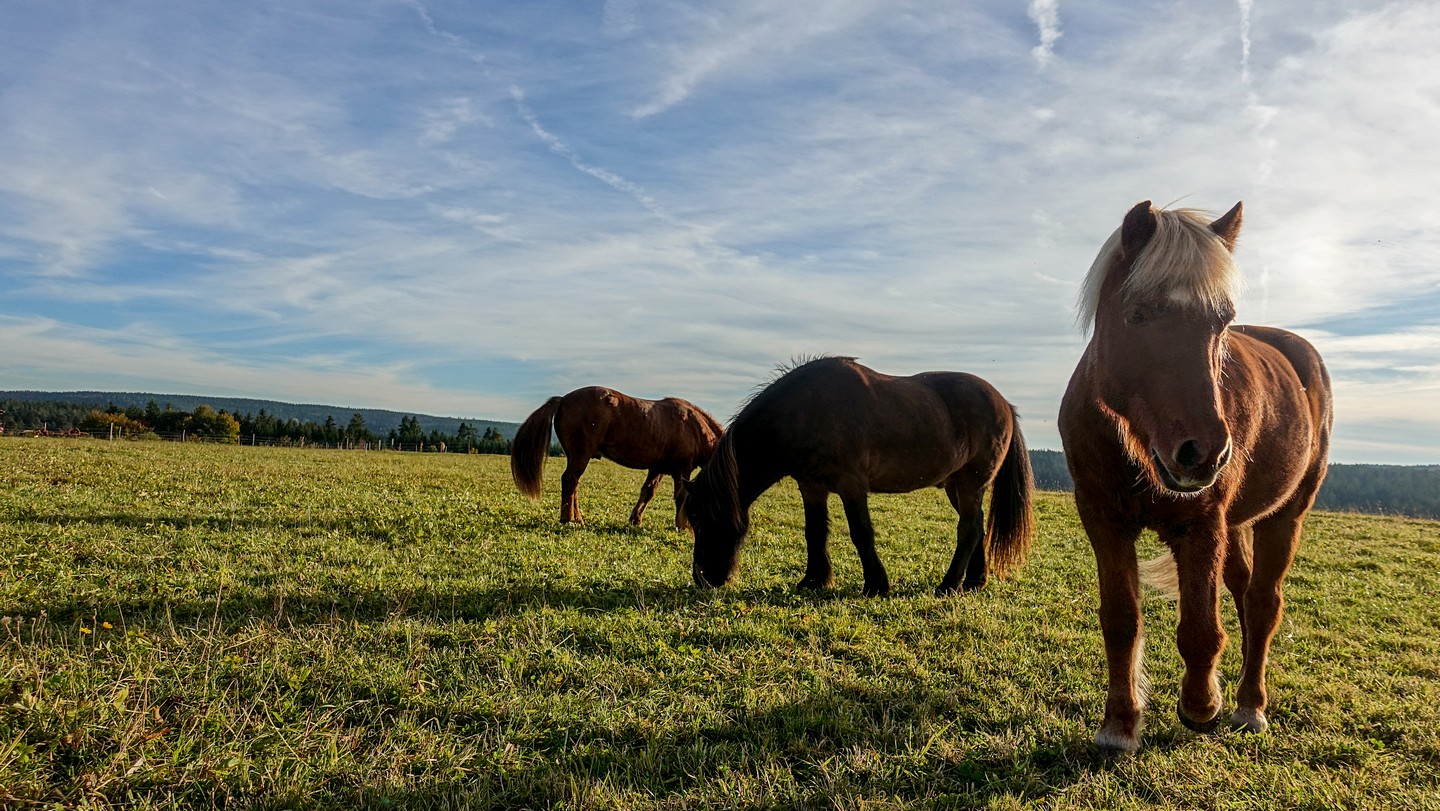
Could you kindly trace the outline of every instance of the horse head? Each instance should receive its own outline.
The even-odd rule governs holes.
[[[1161,489],[1180,494],[1197,493],[1213,484],[1231,457],[1233,444],[1225,417],[1222,389],[1228,327],[1234,317],[1234,291],[1237,273],[1232,256],[1241,221],[1241,203],[1214,221],[1192,210],[1156,210],[1146,201],[1134,206],[1101,251],[1085,281],[1083,317],[1094,330],[1089,350],[1098,408],[1112,419],[1129,456]]]
[[[748,531],[748,511],[740,506],[737,485],[737,475],[732,444],[722,438],[710,460],[691,481],[681,480],[681,499],[680,508],[694,542],[692,577],[697,586],[704,588],[716,588],[727,584],[737,568],[739,550]]]

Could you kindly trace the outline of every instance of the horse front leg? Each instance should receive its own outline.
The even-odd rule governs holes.
[[[827,589],[834,586],[832,563],[828,551],[829,524],[828,505],[829,491],[800,482],[800,491],[804,508],[804,528],[807,552],[806,573],[796,587],[808,589]]]
[[[1239,730],[1258,733],[1268,730],[1266,673],[1269,648],[1282,617],[1284,602],[1282,585],[1299,543],[1303,516],[1281,513],[1257,524],[1253,531],[1253,570],[1243,597],[1242,632],[1243,663],[1237,691],[1237,709],[1231,716],[1232,726]]]
[[[629,523],[634,526],[640,526],[644,511],[657,492],[659,483],[664,474],[660,471],[650,470],[641,488],[637,502],[630,516]]]
[[[888,575],[875,550],[873,526],[868,509],[868,495],[863,492],[856,496],[841,496],[852,541],[860,558],[864,579],[863,595],[868,597],[877,596],[889,596],[890,586]]]
[[[983,491],[976,488],[966,488],[955,482],[946,484],[946,494],[957,514],[956,549],[950,565],[936,592],[936,596],[945,596],[975,590],[984,587],[988,580],[988,566],[985,547],[985,532],[983,516]]]
[[[1219,616],[1219,594],[1221,575],[1229,543],[1229,533],[1217,520],[1211,525],[1190,526],[1185,535],[1168,537],[1162,532],[1161,539],[1173,550],[1179,587],[1179,620],[1176,633],[1177,646],[1185,666],[1177,712],[1183,725],[1197,732],[1210,732],[1217,725],[1222,699],[1217,670],[1219,659],[1227,641]]]
[[[686,496],[686,483],[690,471],[683,472],[672,472],[673,494],[675,509],[674,528],[682,531],[691,528],[683,509]]]
[[[1099,592],[1099,617],[1105,649],[1108,678],[1104,717],[1094,739],[1097,749],[1105,757],[1134,752],[1139,748],[1144,709],[1147,699],[1147,686],[1143,663],[1143,631],[1141,618],[1138,567],[1135,545],[1139,530],[1097,514],[1088,507],[1088,501],[1077,492],[1077,506],[1096,557]]]

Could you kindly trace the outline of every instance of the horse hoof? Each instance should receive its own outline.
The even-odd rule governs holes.
[[[888,586],[881,588],[874,588],[867,586],[862,591],[862,595],[865,597],[890,597],[890,590]]]
[[[1098,754],[1105,760],[1110,760],[1122,756],[1134,754],[1139,748],[1139,742],[1138,737],[1125,736],[1114,733],[1103,728],[1096,733],[1094,741]]]
[[[797,583],[796,588],[804,590],[813,590],[818,591],[832,588],[834,584],[833,578],[828,579],[814,578],[806,577]]]
[[[1208,733],[1214,731],[1219,724],[1219,714],[1218,712],[1208,720],[1198,722],[1191,719],[1185,714],[1183,707],[1177,703],[1177,714],[1182,724],[1187,728],[1198,733]]]
[[[1265,733],[1268,729],[1268,721],[1263,711],[1247,709],[1240,709],[1231,715],[1231,730],[1242,733],[1258,734]]]

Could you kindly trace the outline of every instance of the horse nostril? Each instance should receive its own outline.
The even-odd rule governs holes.
[[[1176,452],[1175,459],[1178,465],[1186,470],[1196,468],[1204,460],[1204,454],[1196,441],[1187,439]]]

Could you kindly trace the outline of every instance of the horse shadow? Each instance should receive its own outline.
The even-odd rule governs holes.
[[[572,726],[526,741],[526,748],[546,753],[544,758],[530,758],[469,777],[406,790],[362,784],[329,788],[330,795],[313,801],[314,807],[341,804],[358,808],[431,807],[553,808],[586,806],[587,791],[643,796],[665,808],[714,804],[712,783],[781,768],[790,777],[769,777],[765,787],[773,796],[726,797],[722,807],[738,809],[857,807],[870,803],[981,808],[1004,796],[1021,796],[1024,802],[1045,805],[1097,770],[1112,767],[1095,753],[1086,733],[1079,732],[1022,749],[1003,743],[1013,737],[1017,719],[1004,717],[959,723],[943,722],[951,746],[938,745],[936,736],[916,750],[908,727],[923,721],[935,722],[953,709],[954,699],[941,689],[923,686],[827,684],[812,692],[755,712],[681,730],[658,733],[641,719],[617,725],[613,719],[580,719]],[[454,712],[439,708],[415,722],[442,726],[461,736],[485,735],[505,721],[490,712]]]

